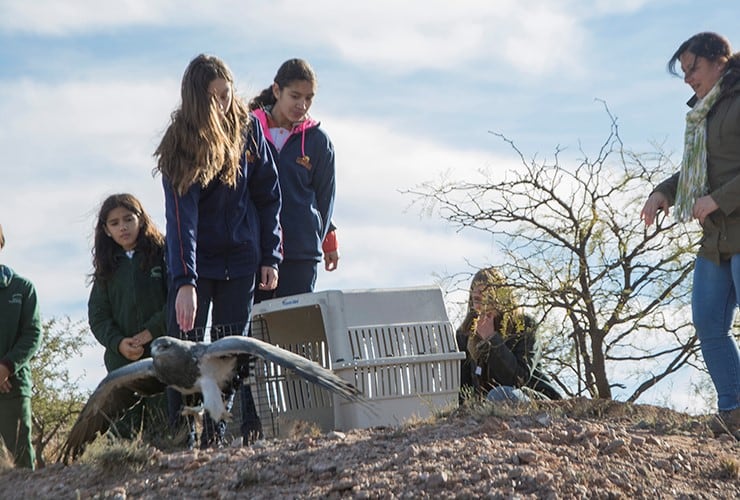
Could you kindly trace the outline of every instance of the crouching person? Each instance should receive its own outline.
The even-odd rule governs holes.
[[[477,272],[471,283],[468,313],[457,333],[457,339],[460,350],[466,350],[466,359],[462,362],[461,381],[461,401],[466,391],[485,397],[492,401],[529,401],[529,394],[537,394],[548,399],[562,399],[561,394],[537,367],[536,350],[536,327],[532,318],[524,314],[516,303],[511,287],[506,285],[502,274],[494,268],[486,268]],[[523,386],[536,392],[522,391]]]

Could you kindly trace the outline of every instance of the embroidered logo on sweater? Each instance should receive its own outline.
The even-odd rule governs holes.
[[[20,293],[16,293],[11,296],[11,297],[8,302],[10,304],[22,304],[23,300],[23,295]]]
[[[150,277],[153,278],[157,279],[161,279],[163,274],[161,266],[155,266],[157,267],[153,267],[150,271]]]
[[[311,162],[310,161],[310,157],[307,155],[302,155],[304,156],[299,156],[296,160],[296,162],[304,167],[309,170],[311,170],[312,166]]]

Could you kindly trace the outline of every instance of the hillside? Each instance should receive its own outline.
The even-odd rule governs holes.
[[[559,498],[635,498],[740,499],[740,443],[728,435],[716,438],[709,432],[705,417],[694,417],[659,407],[578,399],[510,407],[477,405],[397,428],[378,428],[320,435],[308,426],[289,439],[262,441],[251,447],[224,448],[220,450],[165,453],[141,446],[145,460],[113,449],[70,466],[56,464],[35,472],[8,470],[0,473],[3,499],[143,498],[147,499],[232,498]]]

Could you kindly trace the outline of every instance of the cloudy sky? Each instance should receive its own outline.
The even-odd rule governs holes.
[[[740,3],[724,1],[658,0],[445,0],[301,1],[87,0],[0,0],[0,217],[8,242],[0,260],[36,282],[44,318],[67,316],[85,321],[92,226],[99,203],[109,194],[128,191],[139,197],[160,227],[164,227],[163,200],[159,178],[152,178],[153,152],[179,100],[179,81],[188,62],[200,52],[222,57],[235,73],[237,92],[247,99],[271,83],[278,65],[292,56],[308,59],[316,70],[320,86],[311,112],[331,135],[337,151],[338,191],[335,214],[342,255],[339,271],[319,274],[317,289],[382,288],[436,284],[439,278],[496,262],[495,244],[483,234],[456,231],[433,214],[423,213],[403,191],[440,178],[467,179],[482,169],[507,170],[516,164],[509,148],[489,132],[502,132],[528,155],[549,156],[558,145],[569,149],[596,147],[608,134],[609,121],[599,100],[605,100],[618,119],[626,145],[637,150],[656,140],[680,155],[685,100],[690,96],[689,88],[665,71],[665,64],[679,43],[700,30],[718,31],[740,46]],[[103,372],[101,351],[94,347],[77,366],[93,386]],[[679,409],[693,403],[674,400]]]

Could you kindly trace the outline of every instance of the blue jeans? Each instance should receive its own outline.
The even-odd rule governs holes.
[[[734,314],[740,299],[740,254],[734,254],[729,261],[723,261],[718,265],[702,256],[696,257],[692,297],[692,309],[693,321],[704,359],[717,393],[719,411],[726,411],[740,407],[740,352],[731,331]]]

